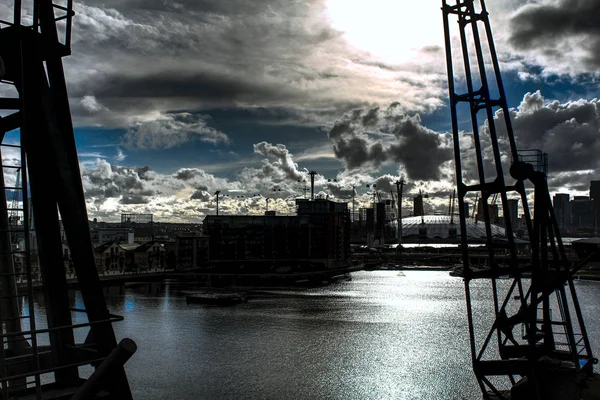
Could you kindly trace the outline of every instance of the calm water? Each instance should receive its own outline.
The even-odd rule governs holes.
[[[461,279],[449,277],[446,272],[413,272],[376,271],[352,273],[352,280],[320,288],[296,290],[269,290],[246,303],[230,307],[212,307],[185,304],[185,295],[191,289],[175,284],[158,284],[106,290],[110,310],[127,318],[114,326],[118,337],[130,337],[138,343],[138,351],[125,367],[136,399],[469,399],[481,399],[470,365],[463,286]],[[578,282],[578,287],[595,353],[600,349],[600,325],[597,318],[600,307],[600,283]],[[475,297],[481,295],[481,306],[489,303],[483,298],[485,282],[474,289]],[[482,323],[489,316],[482,312]]]

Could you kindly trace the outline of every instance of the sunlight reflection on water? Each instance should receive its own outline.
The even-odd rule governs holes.
[[[416,272],[373,271],[352,273],[352,280],[317,288],[297,290],[268,290],[235,307],[210,307],[186,304],[185,295],[190,289],[178,284],[152,284],[125,288],[119,287],[107,288],[106,293],[111,312],[125,316],[125,321],[114,325],[118,338],[130,337],[138,343],[138,351],[125,367],[136,399],[375,399],[481,399],[470,365],[463,284],[461,279],[449,277],[447,272]],[[600,283],[577,282],[594,350],[599,348],[600,325],[595,318],[600,310]],[[487,294],[484,283],[474,284],[475,297]],[[81,297],[77,294],[73,300],[81,308]],[[489,315],[481,314],[482,322],[489,321]],[[85,337],[85,332],[80,332],[76,336]],[[44,318],[42,309],[38,319]]]

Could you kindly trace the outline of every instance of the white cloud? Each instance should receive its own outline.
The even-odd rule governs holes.
[[[81,104],[85,110],[91,113],[96,113],[102,111],[108,111],[108,108],[99,103],[95,97],[96,96],[90,95],[85,95],[80,101]]]
[[[123,151],[121,148],[117,148],[117,154],[115,157],[115,161],[120,162],[124,161],[125,160],[127,156]]]

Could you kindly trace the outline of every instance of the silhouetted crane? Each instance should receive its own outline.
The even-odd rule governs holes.
[[[0,48],[2,93],[17,93],[16,97],[0,97],[2,139],[6,132],[18,129],[19,144],[1,144],[2,149],[9,147],[20,151],[20,166],[0,165],[0,204],[4,205],[0,213],[0,337],[0,392],[3,399],[26,397],[38,399],[50,397],[42,392],[53,388],[52,398],[93,399],[100,390],[111,399],[132,399],[123,365],[136,349],[134,342],[126,338],[118,344],[111,323],[123,319],[109,313],[96,267],[70,111],[62,58],[70,54],[72,19],[74,15],[72,0],[55,5],[51,0],[35,0],[25,3],[15,0],[13,4],[13,18],[9,21],[0,21]],[[20,169],[21,202],[12,207],[22,216],[21,225],[24,237],[24,249],[13,249],[3,170],[11,168]],[[36,325],[38,303],[33,301],[32,272],[29,241],[30,217],[35,219],[35,229],[47,328],[40,329]],[[62,246],[61,220],[69,247],[79,289],[83,301],[81,307],[73,308],[66,275]],[[80,377],[79,366],[90,365],[96,369],[87,381]],[[16,271],[14,261],[17,257],[23,261],[23,269]],[[83,314],[76,319],[88,322],[73,324],[73,313]],[[48,345],[40,346],[37,339],[42,335]],[[17,290],[17,275],[23,283],[22,291]],[[84,328],[84,341],[74,331]],[[21,311],[21,304],[27,304],[27,311]]]
[[[550,199],[545,173],[519,158],[488,14],[484,0],[442,0],[449,92],[460,220],[463,269],[472,362],[475,374],[485,399],[575,399],[580,376],[592,371],[593,358],[572,276],[582,265],[571,268],[567,259]],[[488,199],[490,195],[500,196],[504,216],[510,215],[507,192],[516,192],[521,196],[531,249],[531,265],[519,265],[511,220],[505,217],[506,244],[509,255],[504,266],[495,256],[496,241],[492,234]],[[465,197],[470,191],[481,194],[486,233],[487,269],[470,265],[464,204]],[[476,183],[465,181],[458,114],[459,105],[469,111],[478,179]],[[513,161],[510,170],[512,184],[506,184],[499,140],[502,130],[497,128],[499,120],[506,132],[503,140]],[[476,279],[489,280],[487,301],[472,301],[471,284]],[[494,166],[493,179],[486,175],[482,145],[483,134],[490,141],[492,160],[486,160]],[[464,77],[454,79],[453,43],[459,43]],[[533,186],[535,197],[533,222],[527,201],[525,182]],[[452,42],[450,18],[456,19],[460,42]],[[499,277],[510,277],[510,282],[499,283]],[[489,325],[480,315],[491,315]],[[464,92],[457,91],[457,84],[464,86]],[[483,286],[479,285],[477,290],[479,297]],[[485,119],[488,123],[480,130]]]

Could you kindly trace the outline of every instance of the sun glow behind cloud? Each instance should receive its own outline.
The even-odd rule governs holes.
[[[350,45],[369,53],[378,61],[388,63],[399,64],[413,60],[419,57],[420,50],[429,46],[443,46],[443,30],[441,20],[440,2],[431,0],[423,1],[375,0],[366,1],[362,0],[326,0],[326,14],[333,28],[343,32],[344,37]]]

